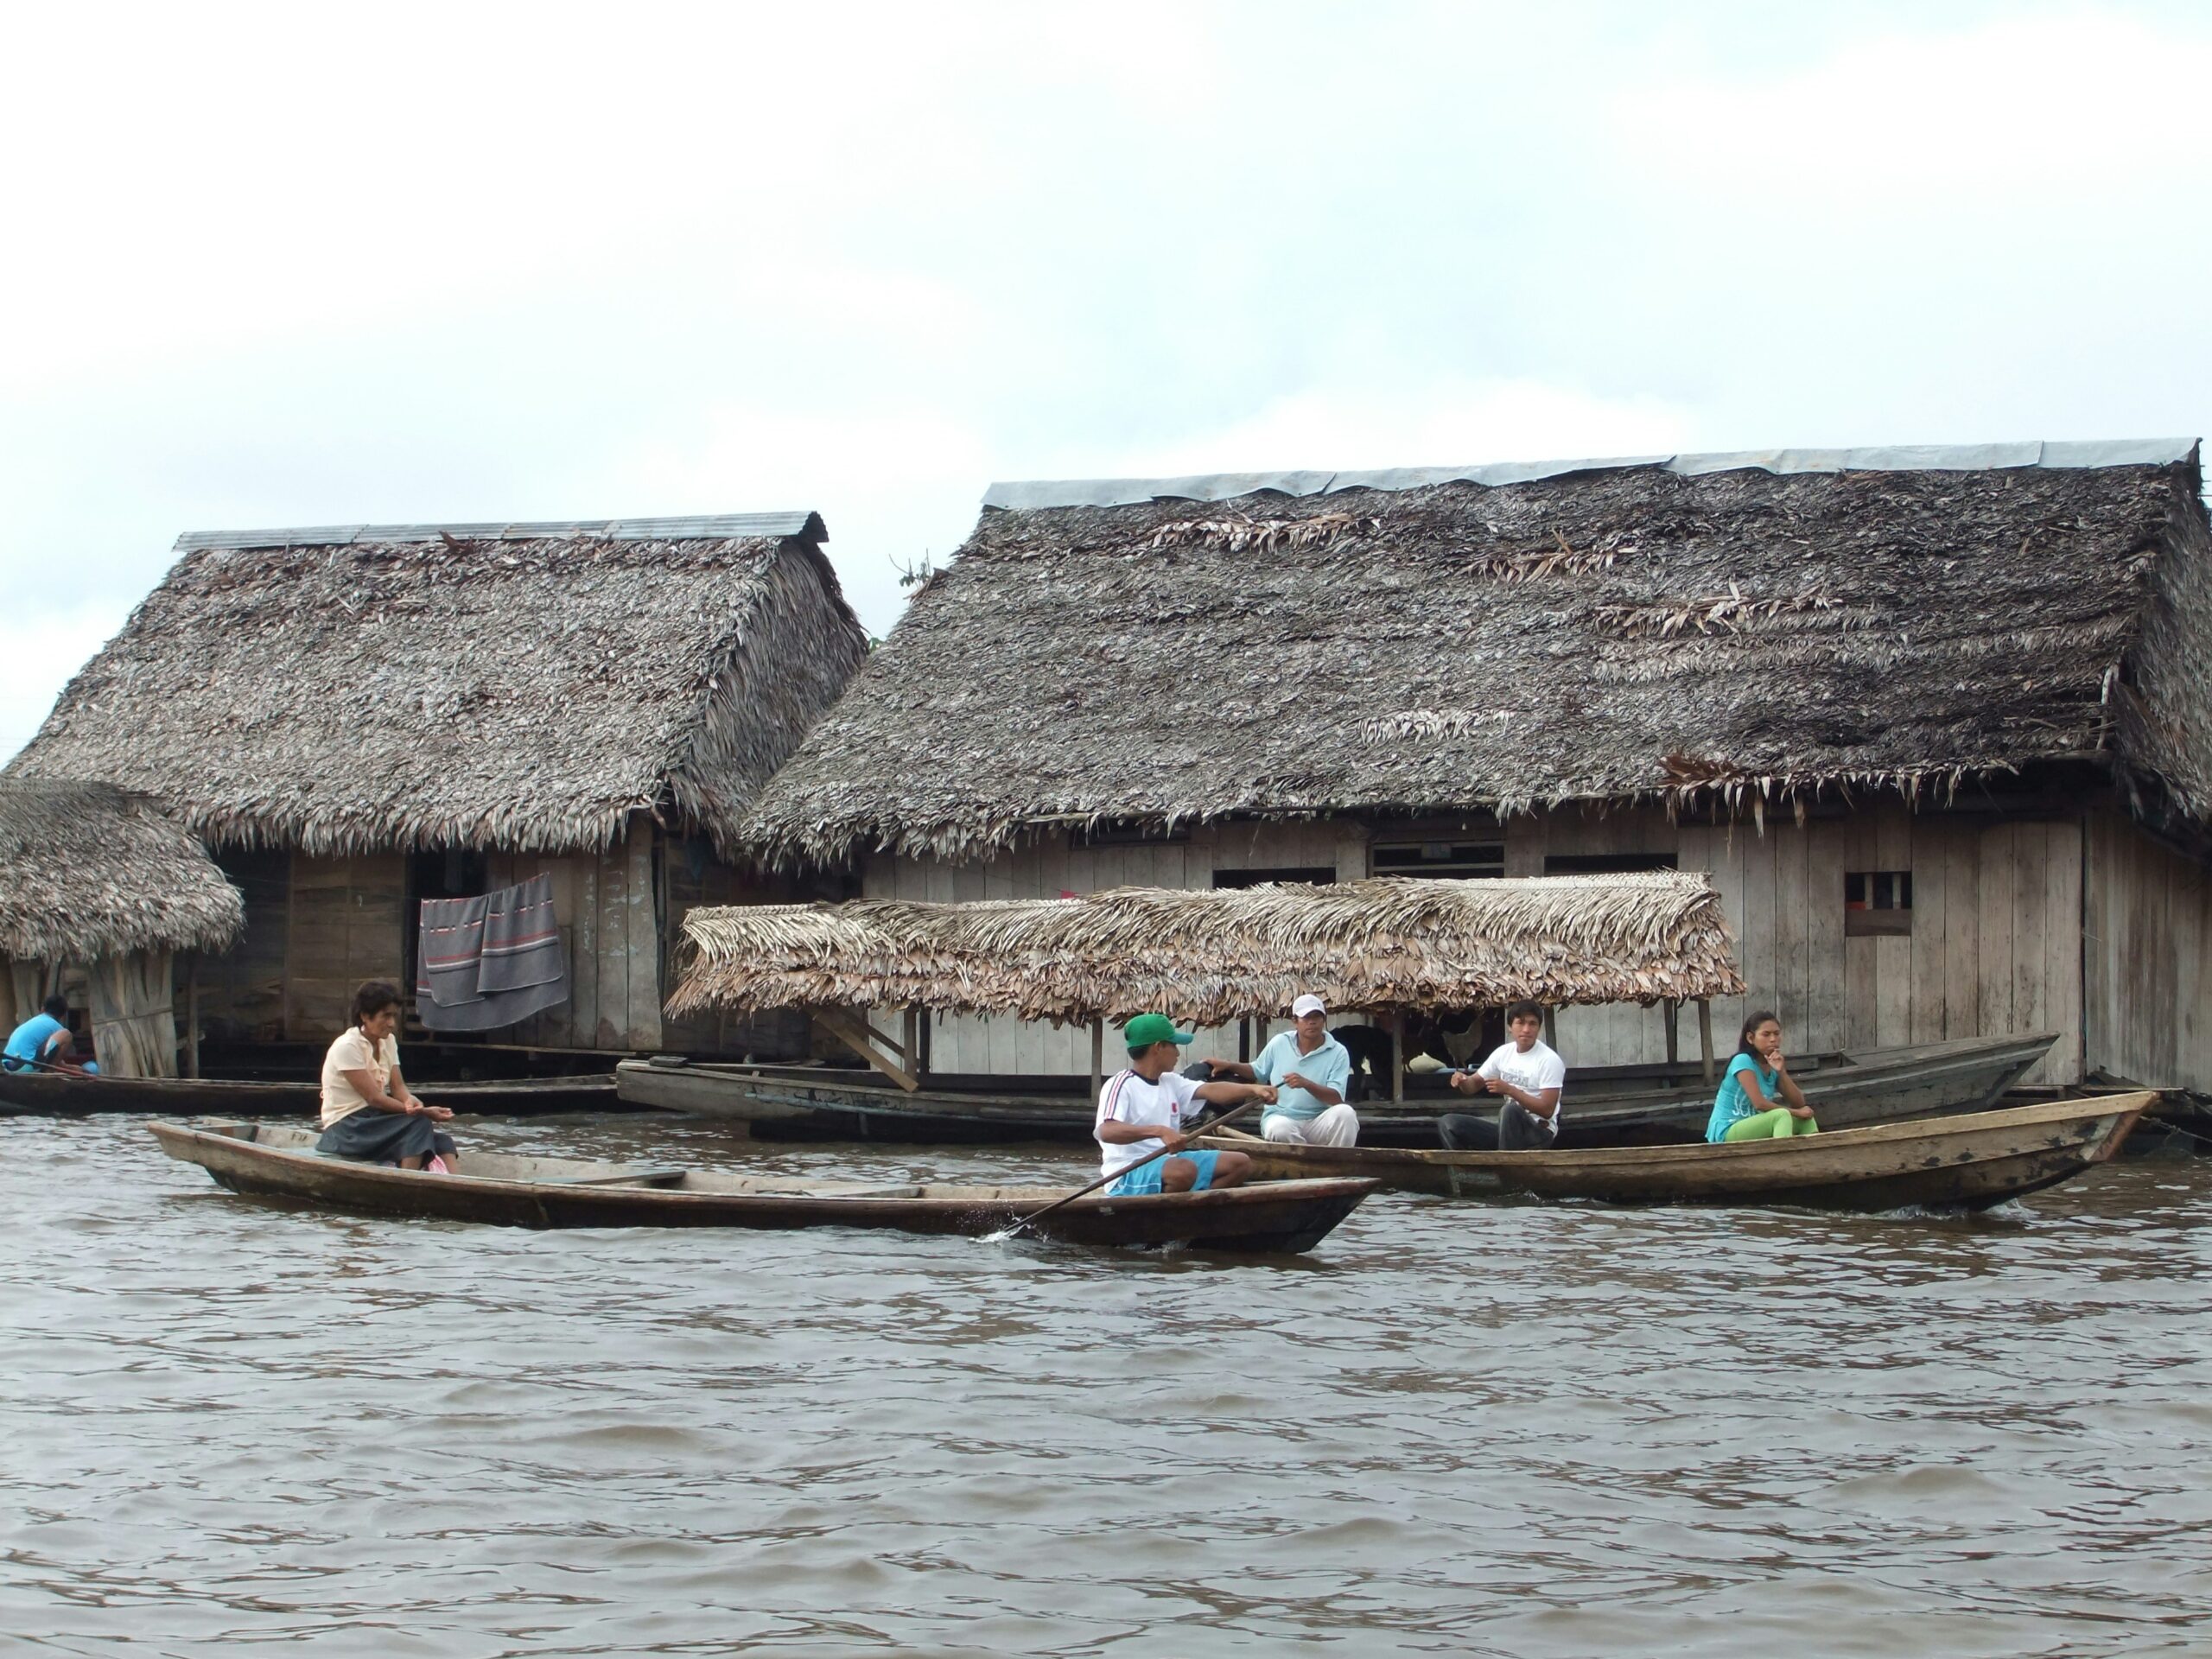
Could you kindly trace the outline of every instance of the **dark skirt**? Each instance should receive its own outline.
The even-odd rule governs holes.
[[[437,1129],[432,1120],[425,1116],[390,1112],[363,1106],[323,1131],[317,1143],[318,1151],[359,1161],[395,1163],[405,1157],[425,1157],[433,1153],[451,1156],[458,1150],[452,1136]]]

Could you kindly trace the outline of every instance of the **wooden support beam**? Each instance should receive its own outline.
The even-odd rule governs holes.
[[[1666,1060],[1670,1068],[1679,1062],[1679,1022],[1680,1003],[1678,999],[1663,999],[1663,1008]]]
[[[1104,1023],[1103,1019],[1094,1019],[1090,1024],[1090,1099],[1095,1107],[1103,1094],[1103,1035]]]
[[[1543,1039],[1547,1046],[1557,1050],[1556,1022],[1556,1008],[1550,1005],[1545,1005],[1543,1014]]]
[[[919,1048],[918,1028],[919,1014],[916,1006],[909,1004],[902,1012],[900,1054],[910,1068],[918,1074],[921,1069],[918,1063]]]
[[[188,954],[188,969],[186,1054],[186,1077],[197,1080],[200,1075],[200,952],[194,951]]]
[[[1709,998],[1698,998],[1697,1005],[1704,1082],[1709,1086],[1715,1083],[1716,1066]]]
[[[1402,1009],[1391,1010],[1389,1021],[1390,1039],[1391,1100],[1401,1103],[1404,1100],[1405,1053],[1405,1016]]]
[[[884,1039],[863,1019],[842,1008],[816,1009],[813,1015],[815,1021],[849,1046],[873,1067],[910,1093],[918,1090],[919,1081],[916,1076],[891,1059],[875,1046]]]

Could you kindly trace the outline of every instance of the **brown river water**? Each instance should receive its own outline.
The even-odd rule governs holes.
[[[226,1656],[298,1642],[322,1656],[816,1654],[1866,1655],[2035,1656],[2212,1653],[2212,1161],[2126,1163],[1983,1218],[1370,1201],[1309,1257],[1250,1262],[842,1233],[539,1233],[289,1212],[226,1195],[127,1120],[0,1122],[0,1653]],[[462,1121],[464,1141],[519,1149],[849,1173],[1083,1178],[1077,1152],[748,1147],[696,1120]]]

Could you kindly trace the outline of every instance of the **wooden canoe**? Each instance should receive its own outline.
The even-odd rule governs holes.
[[[863,1228],[927,1234],[988,1235],[1065,1196],[1065,1187],[810,1181],[719,1172],[499,1154],[464,1148],[464,1174],[436,1174],[338,1159],[314,1151],[315,1132],[283,1123],[209,1121],[187,1124],[155,1122],[149,1126],[169,1156],[199,1166],[230,1191],[298,1205],[383,1215],[543,1228],[610,1227]],[[1076,1200],[1043,1220],[1037,1231],[1059,1242],[1105,1246],[1178,1246],[1246,1253],[1310,1250],[1376,1187],[1366,1178],[1286,1180],[1197,1193]]]
[[[2139,1092],[1821,1133],[1792,1139],[1729,1144],[1503,1153],[1278,1145],[1235,1135],[1203,1138],[1200,1144],[1244,1152],[1257,1162],[1260,1180],[1359,1175],[1396,1189],[1463,1198],[1517,1194],[1624,1204],[1774,1204],[1879,1211],[1912,1205],[1979,1210],[2060,1183],[2114,1154],[2157,1094]]]
[[[303,1116],[320,1109],[319,1082],[88,1077],[52,1072],[0,1071],[0,1116],[78,1116],[114,1112],[181,1116]],[[420,1084],[423,1097],[464,1113],[541,1113],[611,1110],[619,1104],[610,1074]]]
[[[760,1139],[984,1145],[1025,1140],[1088,1141],[1095,1116],[1086,1077],[933,1077],[918,1091],[905,1091],[873,1072],[822,1066],[750,1065],[663,1059],[620,1063],[616,1090],[626,1104],[701,1114],[743,1122]],[[2049,1050],[2052,1033],[2027,1033],[1792,1058],[1792,1070],[1826,1125],[1836,1128],[1989,1107]],[[1700,1138],[1715,1092],[1693,1061],[1643,1076],[1570,1071],[1566,1128],[1569,1145],[1635,1144]],[[1496,1102],[1458,1096],[1433,1079],[1413,1079],[1406,1101],[1370,1101],[1357,1105],[1365,1146],[1437,1147],[1437,1116],[1452,1110],[1495,1111]]]

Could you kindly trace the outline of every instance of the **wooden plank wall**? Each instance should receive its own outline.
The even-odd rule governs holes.
[[[1675,852],[1680,868],[1710,872],[1736,935],[1751,1007],[1775,1008],[1800,1052],[1889,1046],[2028,1030],[2058,1031],[2061,1041],[2028,1080],[2071,1083],[2082,1076],[2082,824],[2076,820],[2016,822],[1912,811],[1890,800],[1840,817],[1728,825],[1674,824],[1656,807],[1588,815],[1574,810],[1510,820],[1503,831],[1508,874],[1541,874],[1548,855]],[[1215,868],[1333,864],[1342,880],[1368,874],[1365,828],[1326,823],[1198,828],[1187,843],[1071,849],[1064,836],[987,864],[957,868],[878,858],[866,874],[867,894],[944,900],[1079,893],[1116,885],[1210,886]],[[939,1020],[931,1058],[938,1071],[1078,1072],[1088,1071],[1088,1033],[1001,1020],[952,1018]],[[1665,1058],[1661,1012],[1630,1006],[1562,1010],[1559,1038],[1571,1065],[1649,1064]],[[1909,869],[1914,874],[1915,931],[1901,936],[1846,936],[1844,896],[1848,871]],[[1715,1001],[1715,1042],[1726,1053],[1747,1007],[1742,998]],[[1236,1052],[1234,1030],[1200,1033],[1199,1052]],[[1694,1011],[1682,1017],[1681,1053],[1696,1054]]]
[[[1062,832],[985,863],[958,866],[877,857],[863,880],[865,896],[939,901],[1022,897],[1045,898],[1131,886],[1210,888],[1216,869],[1333,867],[1342,880],[1367,874],[1367,831],[1355,823],[1324,822],[1198,826],[1188,841],[1125,846],[1074,847]],[[1089,1028],[972,1016],[945,1016],[934,1022],[931,1064],[938,1071],[1087,1075],[1090,1064]],[[1193,1054],[1236,1057],[1237,1033],[1233,1027],[1198,1032]],[[1109,1033],[1105,1063],[1111,1071],[1122,1058]],[[895,1017],[879,1014],[878,1026],[895,1029]]]
[[[245,930],[227,952],[200,957],[198,966],[201,1017],[211,1035],[226,1040],[276,1042],[285,1033],[285,984],[290,902],[290,855],[282,851],[224,851],[215,855],[217,864],[243,896]],[[187,953],[177,954],[175,1007],[181,1031],[188,1016],[187,976],[192,966]]]
[[[544,871],[551,874],[556,910],[569,954],[570,1001],[494,1036],[496,1040],[516,1046],[616,1051],[651,1051],[662,1047],[660,887],[656,871],[656,825],[634,817],[622,844],[593,854],[562,855],[493,853],[488,861],[488,883],[493,888],[524,881]]]
[[[1739,962],[1751,995],[1714,1002],[1716,1041],[1726,1049],[1749,1007],[1772,1008],[1782,1019],[1791,1046],[1805,1052],[1899,1046],[2040,1029],[2059,1033],[2059,1041],[2027,1081],[2075,1082],[2082,1076],[2082,826],[2077,820],[1995,821],[1984,817],[1911,812],[1901,802],[1883,801],[1845,817],[1770,823],[1763,836],[1751,824],[1680,826],[1679,868],[1710,871],[1738,938]],[[1909,936],[1846,935],[1843,878],[1860,870],[1910,870],[1914,883],[1914,929]],[[1572,1032],[1586,1064],[1626,1064],[1662,1058],[1658,1025],[1631,1033],[1625,1010],[1576,1010],[1561,1017],[1562,1040]]]
[[[710,842],[702,837],[669,837],[663,845],[661,860],[665,927],[662,955],[664,987],[673,990],[684,917],[696,906],[804,902],[816,896],[811,885],[734,868],[715,857]],[[680,1020],[664,1020],[661,1042],[669,1051],[697,1057],[803,1058],[810,1052],[810,1022],[803,1012],[770,1009],[752,1016],[708,1012]]]
[[[2086,898],[2087,1060],[2088,1066],[2149,1085],[2212,1092],[2212,1010],[2204,965],[2212,957],[2212,870],[2158,843],[2117,811],[2104,811],[2089,818]]]
[[[283,995],[284,1036],[294,1041],[327,1043],[349,1023],[353,992],[364,980],[383,977],[405,987],[412,965],[404,962],[403,909],[406,886],[404,860],[396,853],[324,859],[296,853],[291,856]]]

